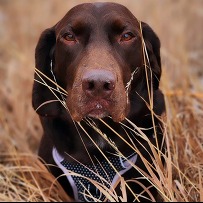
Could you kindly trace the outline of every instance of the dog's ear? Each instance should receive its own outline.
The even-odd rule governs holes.
[[[51,64],[54,60],[54,49],[56,41],[56,39],[54,27],[50,28],[49,28],[42,32],[35,50],[35,63],[36,69],[40,71],[35,71],[33,88],[32,95],[32,103],[33,107],[39,115],[44,116],[55,116],[59,113],[60,107],[60,102],[56,101],[57,99],[54,95],[50,89],[51,88],[55,88],[56,90],[56,86],[45,77],[40,73],[42,73],[52,80],[53,80],[53,76],[51,68]],[[44,84],[41,83],[45,83],[50,87],[48,87]]]
[[[146,45],[147,53],[149,57],[149,60],[150,66],[152,70],[152,78],[153,86],[155,90],[159,88],[159,83],[161,75],[161,66],[160,47],[160,41],[158,37],[149,25],[143,22],[141,22],[142,30],[143,37]],[[148,63],[147,61],[147,65],[149,65]]]

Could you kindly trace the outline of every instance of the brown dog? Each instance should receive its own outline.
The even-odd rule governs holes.
[[[50,171],[57,177],[64,173],[68,175],[58,179],[68,194],[78,201],[101,201],[110,200],[107,194],[90,181],[96,181],[102,187],[113,190],[122,175],[126,181],[144,176],[139,172],[148,173],[141,155],[152,164],[151,152],[149,141],[160,148],[163,140],[159,119],[152,114],[148,104],[151,100],[154,113],[159,116],[163,113],[165,108],[163,95],[159,89],[159,82],[161,75],[160,42],[153,30],[145,23],[139,22],[129,10],[120,4],[112,3],[88,3],[79,5],[73,8],[55,25],[42,33],[36,48],[36,66],[35,81],[33,87],[33,106],[40,117],[44,132],[39,150],[39,156],[48,164],[56,165],[58,167],[49,167]],[[150,197],[146,191],[141,196],[135,196],[143,192],[143,186],[148,188],[156,199],[157,192],[147,179],[142,178],[139,185],[132,181],[127,184],[133,192],[127,189],[128,201],[136,199],[143,200]],[[140,131],[132,127],[125,119],[126,117],[137,126],[144,130],[144,134],[148,137],[149,142],[140,136]],[[70,171],[83,175],[82,177],[69,173]],[[117,197],[122,194],[117,186]],[[44,75],[51,79],[54,83],[47,79]],[[136,170],[136,166],[141,170]],[[140,154],[135,150],[139,150]]]

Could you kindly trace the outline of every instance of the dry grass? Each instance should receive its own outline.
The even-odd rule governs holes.
[[[156,167],[159,172],[159,181],[154,176],[153,183],[160,189],[161,197],[164,201],[203,201],[203,104],[203,63],[201,59],[203,54],[203,45],[202,26],[203,14],[202,10],[203,2],[196,0],[189,2],[183,0],[175,1],[121,1],[116,1],[125,4],[140,19],[150,24],[160,37],[162,44],[162,55],[163,75],[160,88],[164,91],[167,108],[167,117],[163,120],[168,150],[165,169]],[[0,1],[0,22],[1,26],[0,35],[0,79],[1,83],[0,96],[0,201],[68,201],[69,199],[54,179],[36,157],[38,146],[42,131],[38,118],[31,105],[31,94],[34,71],[34,49],[41,31],[57,22],[66,12],[72,6],[83,1],[53,1],[43,1],[35,0],[31,2],[22,0],[14,1]],[[122,182],[123,192],[126,184]]]

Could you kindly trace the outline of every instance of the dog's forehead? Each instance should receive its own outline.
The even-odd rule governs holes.
[[[134,21],[137,21],[136,17],[134,16],[128,8],[122,5],[117,3],[103,2],[98,2],[94,3],[88,3],[80,4],[76,6],[69,10],[65,16],[58,22],[57,26],[59,29],[61,28],[68,23],[71,23],[77,21],[83,22],[81,21],[86,21],[86,22],[91,20],[91,22],[101,21],[109,18],[114,19],[118,18],[122,20],[122,18],[127,20],[130,19]]]
[[[97,2],[93,3],[86,3],[80,4],[76,6],[75,5],[72,9],[71,8],[67,14],[74,15],[82,14],[86,14],[88,13],[94,15],[98,14],[98,15],[102,17],[102,15],[106,15],[108,13],[116,12],[119,14],[125,13],[125,15],[132,15],[128,8],[123,5],[117,3],[105,2]]]

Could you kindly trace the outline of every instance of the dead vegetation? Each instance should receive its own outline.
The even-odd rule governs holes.
[[[70,200],[57,183],[37,158],[37,150],[42,131],[38,118],[31,105],[31,95],[34,71],[34,51],[39,35],[44,29],[53,25],[73,6],[81,1],[47,0],[43,1],[35,0],[31,3],[25,0],[13,1],[0,1],[0,22],[1,26],[0,35],[0,78],[1,82],[0,97],[0,201],[66,201]],[[203,4],[201,0],[195,0],[189,3],[183,0],[175,1],[127,1],[121,1],[116,1],[125,4],[138,18],[150,24],[160,37],[162,44],[162,67],[163,71],[161,87],[165,96],[167,111],[167,116],[164,120],[165,135],[169,154],[165,157],[166,165],[164,170],[159,170],[159,180],[154,182],[159,189],[161,198],[165,201],[203,201],[203,95],[203,63],[202,59],[203,51],[202,21],[203,17],[202,9]]]

